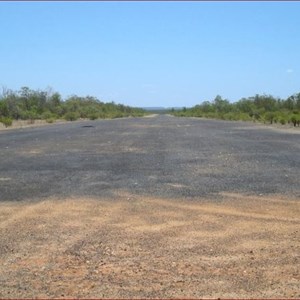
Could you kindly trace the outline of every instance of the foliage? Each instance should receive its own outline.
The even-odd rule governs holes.
[[[19,91],[5,90],[0,97],[0,118],[17,119],[28,120],[29,123],[33,123],[37,119],[43,119],[50,123],[55,121],[55,119],[64,119],[72,121],[82,118],[87,118],[93,120],[100,118],[106,118],[137,117],[142,116],[146,113],[144,110],[123,105],[112,102],[108,103],[103,102],[94,97],[89,96],[81,97],[73,95],[64,100],[59,93],[50,91],[31,90],[29,87],[22,87]]]
[[[294,126],[298,126],[296,125],[300,126],[300,115],[295,113],[294,114],[290,116],[290,120]]]
[[[55,119],[53,118],[47,118],[46,121],[48,123],[54,123]]]
[[[79,113],[71,111],[69,112],[67,112],[64,116],[64,118],[68,121],[76,121],[79,117]]]
[[[258,121],[271,124],[276,123],[284,125],[287,123],[291,123],[295,126],[300,126],[300,93],[291,96],[284,100],[284,99],[275,98],[270,95],[256,95],[253,97],[243,98],[236,102],[232,103],[218,95],[213,101],[205,101],[201,104],[195,106],[191,108],[185,108],[181,110],[175,110],[169,112],[175,116],[188,117],[200,117],[218,119],[236,121],[240,120],[243,121],[251,121],[255,122]]]
[[[7,117],[2,117],[1,119],[0,117],[0,122],[3,123],[4,126],[7,127],[12,126],[12,122],[13,120],[11,118]]]

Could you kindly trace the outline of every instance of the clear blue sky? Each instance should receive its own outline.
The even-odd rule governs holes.
[[[283,2],[0,2],[0,85],[15,90],[23,86],[43,90],[50,86],[64,97],[74,94],[95,96],[104,101],[111,101],[136,106],[192,106],[206,100],[213,100],[217,94],[232,101],[236,101],[241,98],[264,93],[284,98],[300,90],[300,2]]]

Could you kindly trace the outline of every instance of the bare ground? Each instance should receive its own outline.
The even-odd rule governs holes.
[[[0,131],[0,298],[234,298],[300,298],[300,235],[300,197],[299,182],[300,158],[299,154],[300,136],[296,130],[279,130],[256,124],[156,116],[152,118],[86,121],[12,130]]]
[[[300,250],[300,203],[295,199],[282,196],[247,196],[240,194],[222,193],[219,202],[208,199],[167,199],[128,194],[124,192],[115,195],[114,199],[84,198],[50,199],[39,202],[0,202],[0,298],[78,298],[183,298],[217,297],[228,298],[300,298],[299,254]]]
[[[49,126],[55,124],[64,124],[70,122],[63,119],[56,119],[58,120],[54,120],[52,124],[47,122],[46,120],[34,120],[33,122],[30,120],[13,120],[13,122],[11,126],[7,127],[2,123],[0,121],[0,131],[6,130],[10,130],[26,128],[35,127],[45,126]],[[291,124],[287,124],[283,125],[274,123],[272,124],[265,124],[258,122],[255,124],[257,129],[262,127],[262,129],[266,128],[279,131],[281,132],[292,133],[290,132],[300,134],[300,127],[295,127]],[[144,118],[154,118],[158,116],[157,114],[152,114],[148,115],[145,115]],[[253,124],[253,122],[237,121],[229,121],[235,123]],[[82,119],[82,118],[76,121],[72,121],[74,124],[74,122],[91,121],[88,119]],[[199,121],[199,118],[192,118],[194,119],[198,119]],[[173,116],[169,115],[167,115],[171,117]],[[125,119],[127,118],[122,118]]]

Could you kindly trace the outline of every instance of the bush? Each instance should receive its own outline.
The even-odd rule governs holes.
[[[45,120],[47,121],[45,122],[50,123],[52,123],[56,120],[53,118],[49,118]]]
[[[239,120],[244,121],[251,121],[252,119],[249,115],[248,113],[240,113],[239,116]]]
[[[28,124],[33,124],[35,119],[38,119],[38,115],[33,111],[23,111],[21,114],[21,119],[26,120],[28,120]]]
[[[75,121],[79,118],[79,114],[75,112],[70,112],[66,113],[64,117],[66,119],[64,120],[71,121]]]
[[[124,116],[122,112],[116,112],[118,113],[113,113],[111,116],[112,119],[119,118],[125,117]]]
[[[299,127],[300,121],[300,116],[296,115],[298,114],[293,114],[290,118],[290,120],[293,124],[294,126],[298,125]]]
[[[96,114],[92,114],[88,115],[88,117],[90,120],[94,120],[98,119],[99,116]]]
[[[202,118],[203,116],[204,115],[200,112],[195,112],[194,115],[194,117]]]
[[[41,116],[42,119],[45,120],[50,119],[54,119],[54,114],[49,111],[45,111],[47,112],[44,112]]]
[[[267,112],[266,114],[265,112],[264,119],[264,120],[269,122],[270,124],[274,124],[273,123],[275,119],[275,114],[272,112]]]
[[[230,121],[236,120],[238,119],[236,114],[232,113],[234,112],[231,112],[224,114],[222,118],[220,119],[228,120],[232,120]]]
[[[11,118],[7,117],[2,117],[0,120],[1,124],[2,122],[3,124],[6,128],[10,126],[12,126],[12,124],[13,120]]]
[[[279,121],[281,125],[285,125],[286,123],[286,119],[282,118],[280,118]]]

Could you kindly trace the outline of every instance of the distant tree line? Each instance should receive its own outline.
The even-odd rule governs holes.
[[[300,126],[300,92],[285,99],[276,98],[270,95],[256,95],[253,97],[243,98],[236,102],[232,103],[218,95],[213,101],[206,101],[191,108],[184,108],[180,110],[172,110],[171,113],[176,116],[213,118],[215,119],[230,120],[257,121],[267,123],[279,123],[283,125],[287,123],[293,124],[293,126]]]
[[[6,127],[12,125],[12,120],[28,120],[29,123],[34,123],[35,120],[39,119],[43,119],[50,123],[54,122],[57,119],[63,119],[73,121],[82,118],[87,118],[93,120],[100,118],[118,118],[131,116],[135,117],[144,115],[145,114],[144,110],[127,106],[120,104],[116,104],[113,102],[105,103],[92,96],[81,97],[74,95],[63,100],[60,94],[51,90],[47,91],[33,90],[27,87],[22,87],[19,91],[15,91],[4,89],[0,95],[0,120]]]

